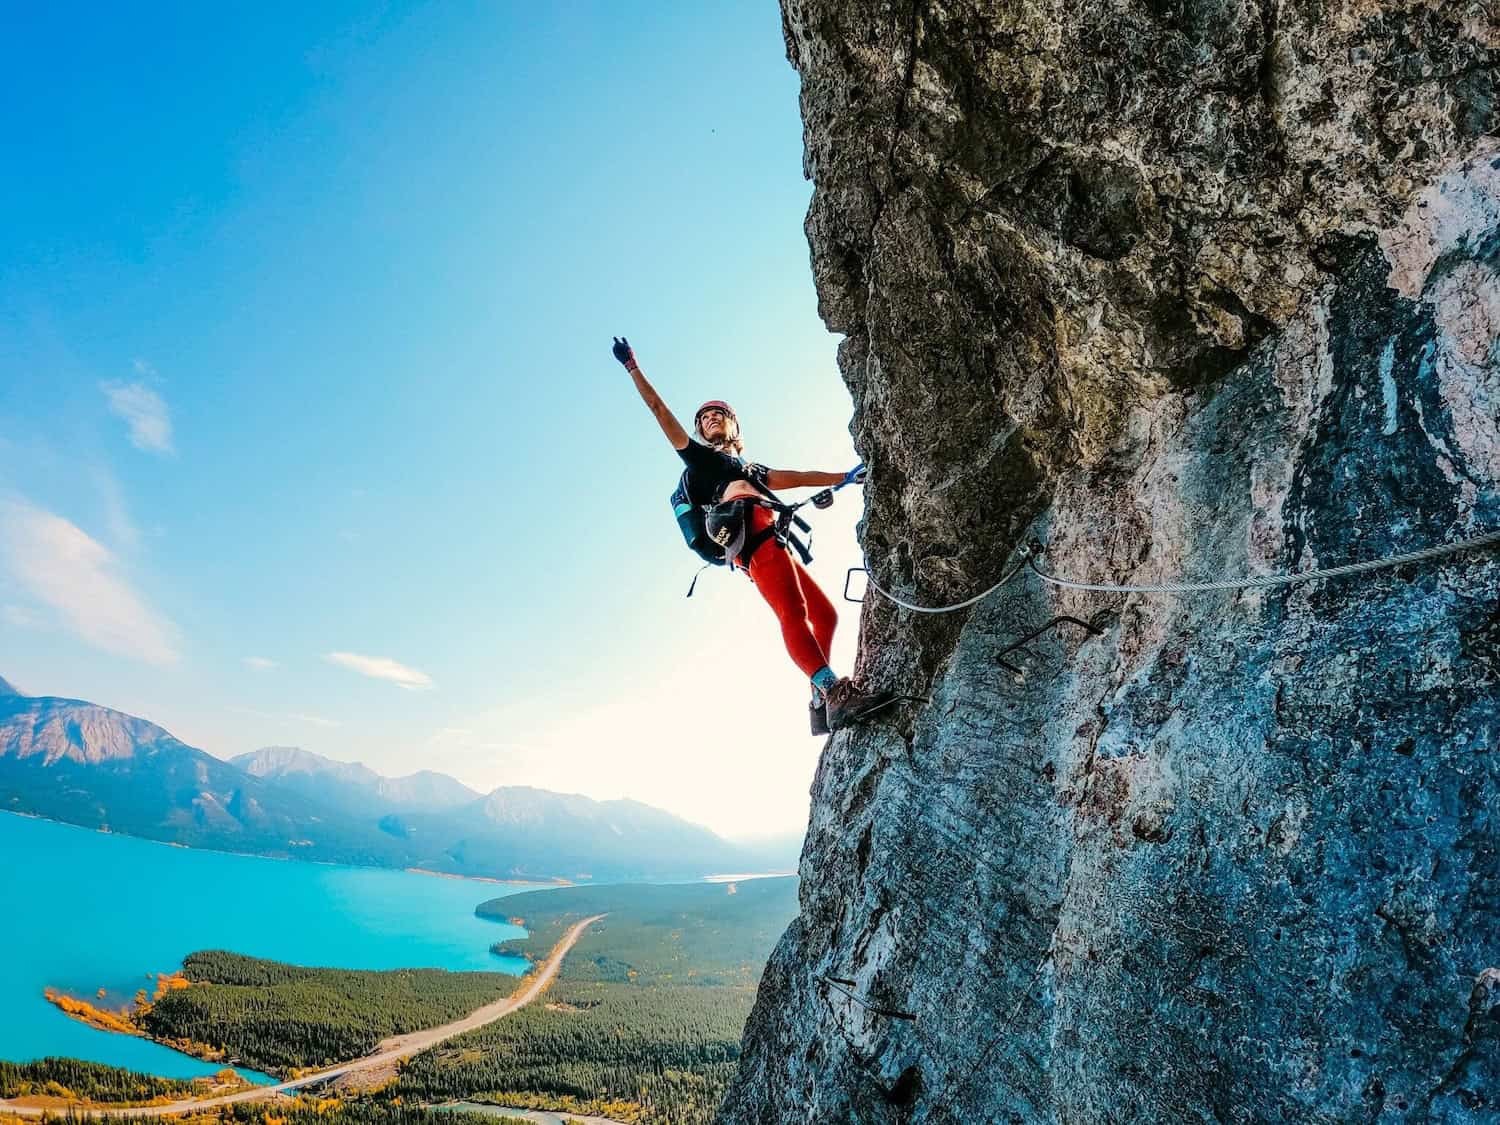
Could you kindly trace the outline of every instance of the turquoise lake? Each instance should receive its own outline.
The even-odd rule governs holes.
[[[42,997],[48,985],[88,999],[101,987],[125,998],[154,985],[155,973],[174,971],[189,952],[219,948],[298,964],[365,969],[416,967],[523,972],[526,962],[489,953],[491,942],[523,934],[518,927],[477,918],[472,911],[481,901],[534,888],[380,870],[276,860],[180,848],[0,812],[0,925],[5,935],[0,950],[0,1059],[23,1062],[48,1055],[71,1056],[169,1077],[190,1078],[221,1069],[145,1040],[98,1031],[67,1017]],[[269,1081],[266,1076],[242,1070],[251,1079]]]

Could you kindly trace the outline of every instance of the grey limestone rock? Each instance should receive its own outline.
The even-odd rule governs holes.
[[[879,582],[927,605],[960,601],[1016,567],[1033,538],[1046,544],[1042,568],[1093,583],[1135,584],[1292,572],[1391,555],[1500,529],[1500,19],[1493,3],[1461,0],[917,0],[782,0],[788,55],[802,76],[806,169],[816,186],[806,225],[823,318],[839,334],[857,447],[871,467],[862,544]],[[766,970],[721,1122],[1496,1122],[1500,1110],[1500,552],[1487,550],[1334,582],[1191,595],[1087,593],[1050,587],[1029,570],[969,611],[924,617],[874,598],[862,612],[860,676],[925,699],[830,739],[819,765],[801,871],[801,910]],[[1016,651],[1013,642],[1061,615],[1073,617]]]

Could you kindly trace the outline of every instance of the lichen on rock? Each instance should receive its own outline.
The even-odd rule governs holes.
[[[1500,33],[1492,3],[1376,0],[782,1],[789,58],[802,75],[806,169],[816,185],[806,224],[820,303],[855,403],[854,441],[872,469],[862,543],[880,584],[934,605],[984,589],[1041,539],[1048,568],[1087,582],[1136,583],[1288,572],[1399,553],[1500,528]],[[722,1122],[1495,1121],[1500,1115],[1500,556],[1490,551],[1328,583],[1190,595],[1105,595],[1052,588],[1028,572],[970,611],[927,618],[873,599],[861,618],[861,675],[929,700],[832,738],[819,765],[802,865],[802,910],[768,964]],[[1069,618],[1012,653],[1013,642],[1061,615]],[[826,979],[856,981],[852,1001]]]

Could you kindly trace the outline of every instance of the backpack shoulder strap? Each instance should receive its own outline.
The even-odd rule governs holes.
[[[671,502],[676,510],[685,506],[691,508],[691,502],[688,491],[688,470],[684,469],[679,478],[678,483],[671,497]]]

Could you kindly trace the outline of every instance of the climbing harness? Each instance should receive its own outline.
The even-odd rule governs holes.
[[[774,539],[779,546],[793,548],[806,566],[812,558],[810,543],[811,526],[797,514],[798,509],[816,497],[791,505],[786,504],[756,480],[750,482],[765,493],[763,497],[743,497],[702,508],[692,505],[687,495],[687,475],[685,471],[671,500],[679,527],[687,543],[706,563],[695,574],[685,597],[692,597],[699,576],[710,566],[732,566],[736,560],[746,562],[767,541]],[[771,509],[776,515],[771,525],[752,535],[748,535],[749,508],[753,504]],[[807,534],[808,542],[799,537],[797,530]]]
[[[832,507],[835,492],[854,482],[854,469],[845,480],[792,504],[785,503],[761,481],[751,477],[748,482],[763,494],[757,498],[744,497],[699,509],[691,504],[687,490],[688,474],[685,470],[671,499],[677,521],[688,545],[706,561],[695,574],[685,597],[693,596],[698,577],[711,565],[729,565],[738,559],[746,562],[766,542],[774,539],[780,547],[794,549],[805,567],[812,562],[811,540],[812,526],[797,513],[809,503],[821,511]],[[772,524],[753,535],[747,535],[749,505],[759,505],[774,512]]]
[[[778,514],[771,530],[778,543],[790,541],[798,551],[805,566],[812,560],[810,548],[811,527],[797,512],[809,503],[819,510],[826,510],[834,504],[834,493],[852,483],[860,483],[853,478],[862,465],[852,470],[841,483],[823,489],[799,502],[789,505],[781,501],[766,486],[755,480],[750,481],[766,495],[758,501]],[[792,531],[793,526],[809,535],[809,543],[803,546]],[[752,552],[759,544],[753,540],[746,548]]]
[[[869,587],[899,607],[918,613],[938,614],[958,611],[978,603],[1011,581],[1024,569],[1029,568],[1045,582],[1063,588],[1102,593],[1184,593],[1280,587],[1317,580],[1338,578],[1406,565],[1500,544],[1500,531],[1492,531],[1479,536],[1384,558],[1290,574],[1255,576],[1196,583],[1168,583],[1127,585],[1084,583],[1047,573],[1038,566],[1036,560],[1045,550],[1040,543],[1033,543],[1023,551],[1021,561],[992,586],[972,598],[950,605],[933,607],[917,605],[894,595],[875,582],[867,566],[851,568],[846,576],[844,595],[846,600],[857,603],[864,599],[850,596],[849,587],[854,573],[865,573]]]
[[[796,512],[809,501],[803,501],[789,506],[766,491],[767,495],[752,502],[768,508],[776,514],[771,526],[750,537],[743,548],[743,555],[746,562],[765,541],[773,539],[781,546],[792,546],[806,566],[812,562],[811,543],[811,526]],[[794,531],[794,527],[809,536],[805,543]]]

